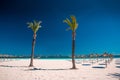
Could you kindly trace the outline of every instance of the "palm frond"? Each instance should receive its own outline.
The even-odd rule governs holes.
[[[38,22],[34,20],[33,22],[28,22],[27,25],[28,23],[28,28],[31,28],[35,34],[39,29],[40,27],[41,29],[41,25],[39,25],[43,22],[39,21]]]
[[[73,15],[70,16],[70,17],[72,21],[73,30],[75,31],[77,29],[78,25],[77,20],[76,22],[76,17]]]
[[[70,20],[67,18],[65,19],[67,20],[62,21],[66,23],[70,26],[71,31],[72,30],[73,30],[72,24]]]
[[[68,24],[70,26],[72,26],[72,24],[68,18],[65,19],[67,20],[62,21]]]
[[[70,18],[71,19],[70,21],[67,17],[63,22],[67,23],[67,24],[71,27],[66,30],[68,30],[72,29],[70,30],[74,31],[78,28],[78,24],[76,20],[76,17],[73,15],[71,15]]]
[[[33,23],[31,22],[26,23],[28,24],[28,28],[31,28],[33,25]]]

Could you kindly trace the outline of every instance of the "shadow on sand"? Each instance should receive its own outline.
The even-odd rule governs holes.
[[[29,69],[24,71],[32,71],[41,70],[45,70],[54,71],[67,70],[72,70],[70,69],[49,69],[37,68],[32,68],[34,69]]]
[[[91,64],[81,64],[84,66],[91,66]]]
[[[116,68],[120,68],[120,66],[116,66]]]
[[[107,65],[105,63],[101,63],[98,65]]]
[[[106,76],[111,76],[113,78],[118,78],[116,79],[120,80],[120,73],[110,73]]]
[[[31,70],[29,66],[16,66],[4,65],[0,65],[0,67],[13,68],[24,68],[28,69],[23,71],[30,71],[43,70],[55,71],[66,70],[73,70],[71,69],[49,69],[37,68],[31,68]]]
[[[106,68],[102,66],[93,66],[92,68],[104,69]]]
[[[9,68],[18,67],[29,67],[27,66],[16,66],[4,65],[0,65],[0,67],[11,67]]]
[[[120,65],[120,63],[116,63],[114,64]]]

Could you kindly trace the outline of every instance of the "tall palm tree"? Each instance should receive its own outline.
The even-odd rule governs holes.
[[[76,20],[76,17],[72,15],[70,16],[71,20],[70,21],[67,17],[63,22],[64,22],[68,24],[70,27],[66,30],[72,30],[72,66],[73,64],[72,69],[76,69],[75,62],[75,58],[74,60],[75,56],[75,42],[76,30],[78,26],[78,24]]]
[[[34,20],[33,22],[28,22],[27,25],[28,23],[28,28],[31,28],[33,32],[33,35],[32,48],[31,56],[30,65],[28,66],[32,67],[33,65],[34,54],[34,50],[36,39],[36,34],[39,29],[40,27],[41,29],[40,23],[41,25],[41,21],[38,21],[38,22]]]

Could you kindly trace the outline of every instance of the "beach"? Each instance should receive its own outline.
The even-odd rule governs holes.
[[[71,60],[50,60],[34,59],[34,67],[28,67],[29,65],[30,60],[28,59],[23,59],[15,60],[17,59],[12,60],[0,61],[0,80],[120,80],[120,59],[118,58],[111,60],[111,63],[108,63],[107,68],[105,68],[105,65],[101,65],[105,62],[104,61],[100,61],[93,64],[87,61],[83,63],[81,60],[76,60],[76,65],[78,69],[70,69],[72,65]]]

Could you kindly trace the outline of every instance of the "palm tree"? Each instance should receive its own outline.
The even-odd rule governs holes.
[[[40,23],[41,25],[41,21],[38,21],[38,22],[34,20],[33,22],[28,22],[27,25],[28,23],[28,28],[31,28],[33,32],[33,35],[32,48],[31,56],[30,65],[28,66],[32,67],[33,65],[34,54],[34,50],[36,39],[36,34],[39,29],[40,27],[41,29]]]
[[[114,55],[110,54],[109,53],[110,61],[112,61],[113,57],[113,56]]]
[[[97,60],[97,64],[99,60],[98,61],[99,54],[96,53],[95,55]]]
[[[82,61],[84,64],[85,60],[85,55],[81,55],[82,60],[83,59]]]
[[[93,63],[94,54],[93,53],[88,56],[90,57],[92,62],[90,63],[94,64]]]
[[[72,66],[73,64],[72,69],[76,69],[75,62],[75,58],[74,60],[75,56],[75,42],[76,30],[78,26],[78,24],[76,20],[76,17],[72,15],[70,16],[71,20],[70,21],[67,17],[63,22],[64,22],[68,24],[70,27],[66,30],[72,30]]]
[[[106,51],[104,54],[103,52],[103,57],[106,59],[108,57],[108,53]]]
[[[104,54],[103,52],[103,57],[106,58],[108,57],[108,53],[106,51]],[[108,63],[107,59],[105,59],[105,64],[107,69],[107,61]]]

